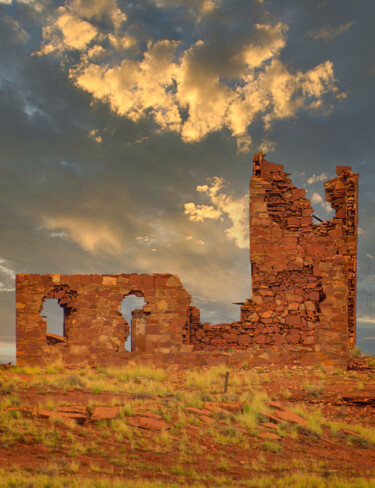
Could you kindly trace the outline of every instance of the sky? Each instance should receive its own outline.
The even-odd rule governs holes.
[[[324,198],[323,181],[335,175],[335,165],[349,165],[360,174],[358,272],[358,310],[359,346],[375,353],[375,278],[369,271],[375,255],[374,168],[375,60],[373,55],[375,3],[370,0],[193,0],[0,0],[0,359],[14,355],[15,324],[14,273],[146,273],[165,272],[177,274],[201,311],[202,320],[216,323],[239,320],[239,307],[231,304],[251,297],[248,224],[248,195],[253,153],[263,149],[269,161],[283,164],[296,186],[306,188],[316,214],[326,220],[334,215]]]

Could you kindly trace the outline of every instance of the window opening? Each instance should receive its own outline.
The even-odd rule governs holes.
[[[121,312],[126,321],[130,327],[128,338],[125,342],[125,349],[130,352],[135,351],[135,331],[133,328],[134,324],[132,318],[132,312],[136,310],[142,309],[146,303],[143,297],[136,296],[131,294],[126,296],[122,301],[121,306]]]
[[[56,343],[56,340],[51,342],[51,338],[55,336],[63,338],[65,334],[64,325],[64,308],[60,306],[57,299],[46,299],[44,302],[43,307],[40,313],[42,317],[47,323],[47,327],[46,331],[47,335],[47,342]]]

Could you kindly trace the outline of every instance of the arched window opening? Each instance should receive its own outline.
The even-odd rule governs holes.
[[[137,338],[145,335],[145,329],[146,319],[142,309],[146,303],[143,297],[131,294],[123,298],[121,305],[121,312],[127,323],[129,324],[130,328],[129,334],[127,339],[125,342],[125,349],[130,352],[134,352],[136,349]]]
[[[46,333],[47,343],[51,344],[55,344],[61,342],[65,342],[64,314],[64,310],[62,306],[60,306],[57,299],[46,299],[44,302],[43,307],[40,313],[43,319],[47,322],[47,326]]]

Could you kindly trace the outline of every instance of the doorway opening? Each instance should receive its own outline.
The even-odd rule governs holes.
[[[121,312],[126,321],[129,325],[130,328],[129,333],[124,346],[126,351],[133,352],[136,350],[136,339],[137,333],[145,335],[145,330],[144,330],[146,320],[142,309],[147,303],[142,296],[137,296],[134,294],[130,294],[125,296],[121,304]]]
[[[65,333],[64,320],[65,312],[64,308],[60,306],[57,299],[46,299],[43,304],[43,307],[40,313],[41,317],[47,322],[46,333],[47,343],[54,344],[60,342],[65,342]]]

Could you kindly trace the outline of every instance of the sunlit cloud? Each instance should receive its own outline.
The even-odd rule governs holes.
[[[309,38],[318,39],[322,39],[327,41],[331,40],[340,35],[344,32],[350,29],[350,27],[356,22],[352,21],[338,26],[325,26],[319,29],[310,31],[305,35]]]
[[[10,263],[6,260],[0,257],[0,292],[13,292],[15,288],[14,284],[15,276],[15,272],[12,267]]]
[[[333,212],[333,210],[329,202],[324,201],[323,197],[318,193],[316,192],[314,192],[311,198],[311,203],[314,205],[319,204],[325,212],[329,213]]]
[[[184,205],[185,212],[189,217],[189,219],[195,222],[203,222],[208,219],[219,220],[225,224],[225,233],[229,239],[234,241],[237,247],[243,249],[248,247],[248,195],[237,198],[223,192],[225,182],[223,178],[214,177],[208,179],[208,184],[197,186],[196,190],[200,193],[207,195],[212,205],[200,204],[196,204],[193,202],[189,202]]]
[[[375,324],[375,316],[369,315],[359,315],[357,318],[357,322],[362,323],[368,323]]]
[[[160,8],[166,8],[174,6],[181,6],[187,8],[191,14],[195,16],[198,21],[199,21],[206,15],[213,13],[219,6],[221,0],[152,0],[153,3]]]
[[[92,95],[94,100],[107,103],[114,112],[135,122],[152,118],[160,131],[179,133],[185,143],[199,142],[211,133],[227,129],[236,140],[238,152],[248,152],[253,142],[249,130],[256,119],[263,119],[265,129],[269,129],[274,120],[296,117],[300,110],[326,110],[325,95],[340,97],[331,62],[326,61],[305,72],[293,69],[278,58],[287,41],[288,25],[280,22],[253,23],[246,36],[235,36],[229,45],[218,46],[218,41],[203,33],[201,38],[190,43],[167,39],[149,39],[142,47],[135,34],[126,31],[127,17],[114,0],[96,1],[89,4],[81,0],[74,0],[57,9],[54,19],[43,30],[43,44],[38,54],[55,54],[61,56],[63,65],[69,68],[69,76],[74,84]],[[196,0],[192,2],[181,0],[153,0],[158,8],[163,9],[176,5],[195,12],[198,16],[220,10],[220,3],[209,0]],[[111,19],[112,28],[101,29],[93,21],[106,16]],[[80,52],[79,60],[68,55],[72,49]],[[221,52],[220,61],[216,56]]]
[[[15,356],[16,352],[16,344],[10,341],[0,341],[0,356]]]
[[[68,235],[70,239],[76,243],[85,250],[93,254],[100,252],[119,254],[123,250],[122,239],[109,224],[92,219],[92,220],[81,218],[74,216],[68,217],[57,217],[53,219],[47,219],[43,224],[46,229],[61,231]]]
[[[326,173],[324,172],[323,171],[320,175],[316,175],[314,174],[310,177],[307,180],[307,184],[312,185],[313,183],[323,181],[327,179]]]
[[[265,153],[266,152],[272,152],[276,150],[277,144],[275,141],[272,141],[267,139],[263,139],[261,142],[260,146],[257,148],[261,151]]]
[[[103,142],[102,141],[102,136],[100,135],[98,130],[94,129],[89,131],[89,137],[99,143]]]

